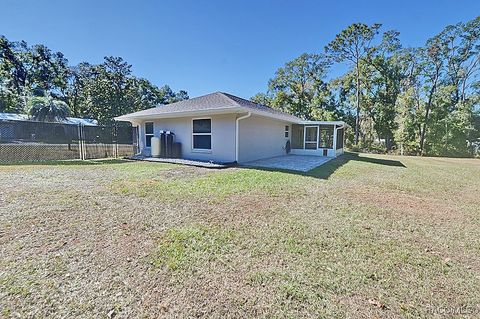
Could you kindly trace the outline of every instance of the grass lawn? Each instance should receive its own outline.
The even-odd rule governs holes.
[[[310,317],[387,318],[450,317],[452,311],[458,311],[460,317],[480,317],[480,160],[468,159],[424,158],[347,154],[307,174],[235,168],[215,170],[166,164],[122,161],[55,162],[38,165],[0,165],[0,317],[114,318],[203,317],[213,318],[244,317],[287,318]]]

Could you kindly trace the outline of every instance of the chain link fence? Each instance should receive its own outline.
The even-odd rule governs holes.
[[[119,126],[115,125],[109,126],[93,126],[27,121],[0,121],[0,163],[11,163],[15,162],[57,160],[82,159],[80,160],[102,158],[131,156],[137,152],[138,144],[134,138],[135,128],[125,125]]]

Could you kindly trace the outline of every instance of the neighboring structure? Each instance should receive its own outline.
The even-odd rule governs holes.
[[[58,123],[65,124],[71,124],[76,125],[81,124],[87,126],[97,126],[98,124],[97,120],[91,119],[83,119],[79,118],[67,117],[67,118],[57,121]],[[26,114],[6,113],[0,113],[0,121],[35,121],[29,117],[30,116]]]
[[[133,143],[132,136],[132,128],[128,126],[106,126],[98,125],[96,120],[75,118],[68,118],[54,122],[36,121],[23,114],[0,113],[0,163],[7,163],[23,161],[35,161],[101,158],[134,155],[136,147]]]
[[[32,142],[39,141],[62,142],[72,137],[78,137],[78,126],[80,125],[88,127],[98,127],[97,120],[89,119],[72,118],[70,117],[54,122],[46,122],[33,120],[27,114],[4,113],[0,113],[0,143],[19,142]]]
[[[339,121],[305,121],[295,116],[225,93],[218,92],[117,117],[116,121],[127,121],[138,127],[140,151],[144,156],[151,156],[151,139],[155,136],[159,136],[161,131],[170,131],[174,133],[175,141],[181,143],[182,158],[227,163],[233,162],[242,163],[260,159],[273,157],[287,154],[288,144],[290,144],[292,154],[335,157],[343,152],[345,122]]]

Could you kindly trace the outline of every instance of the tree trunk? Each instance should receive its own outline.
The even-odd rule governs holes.
[[[387,135],[385,138],[385,142],[386,150],[387,152],[391,151],[392,147],[392,139],[390,135]]]
[[[466,86],[467,78],[465,78],[462,83],[461,96],[461,100],[460,100],[462,104],[462,107],[465,101],[465,96]]]
[[[360,79],[359,62],[357,58],[356,67],[356,110],[355,131],[355,136],[354,145],[358,145],[359,140],[360,120]]]
[[[436,87],[439,75],[439,70],[437,69],[434,82],[433,81],[432,87],[429,93],[429,96],[426,108],[424,120],[423,127],[421,130],[420,143],[420,155],[422,156],[424,155],[425,147],[425,139],[430,112],[433,99],[433,96],[436,90]]]

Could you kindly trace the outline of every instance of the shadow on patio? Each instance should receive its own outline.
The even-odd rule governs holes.
[[[347,152],[342,155],[327,162],[307,172],[295,171],[294,170],[276,169],[261,167],[250,167],[250,169],[254,169],[259,170],[276,172],[284,172],[299,175],[312,177],[322,179],[327,179],[338,169],[350,161],[357,161],[370,163],[380,165],[392,166],[396,167],[407,168],[401,161],[377,158],[362,156],[357,153],[353,153]]]

